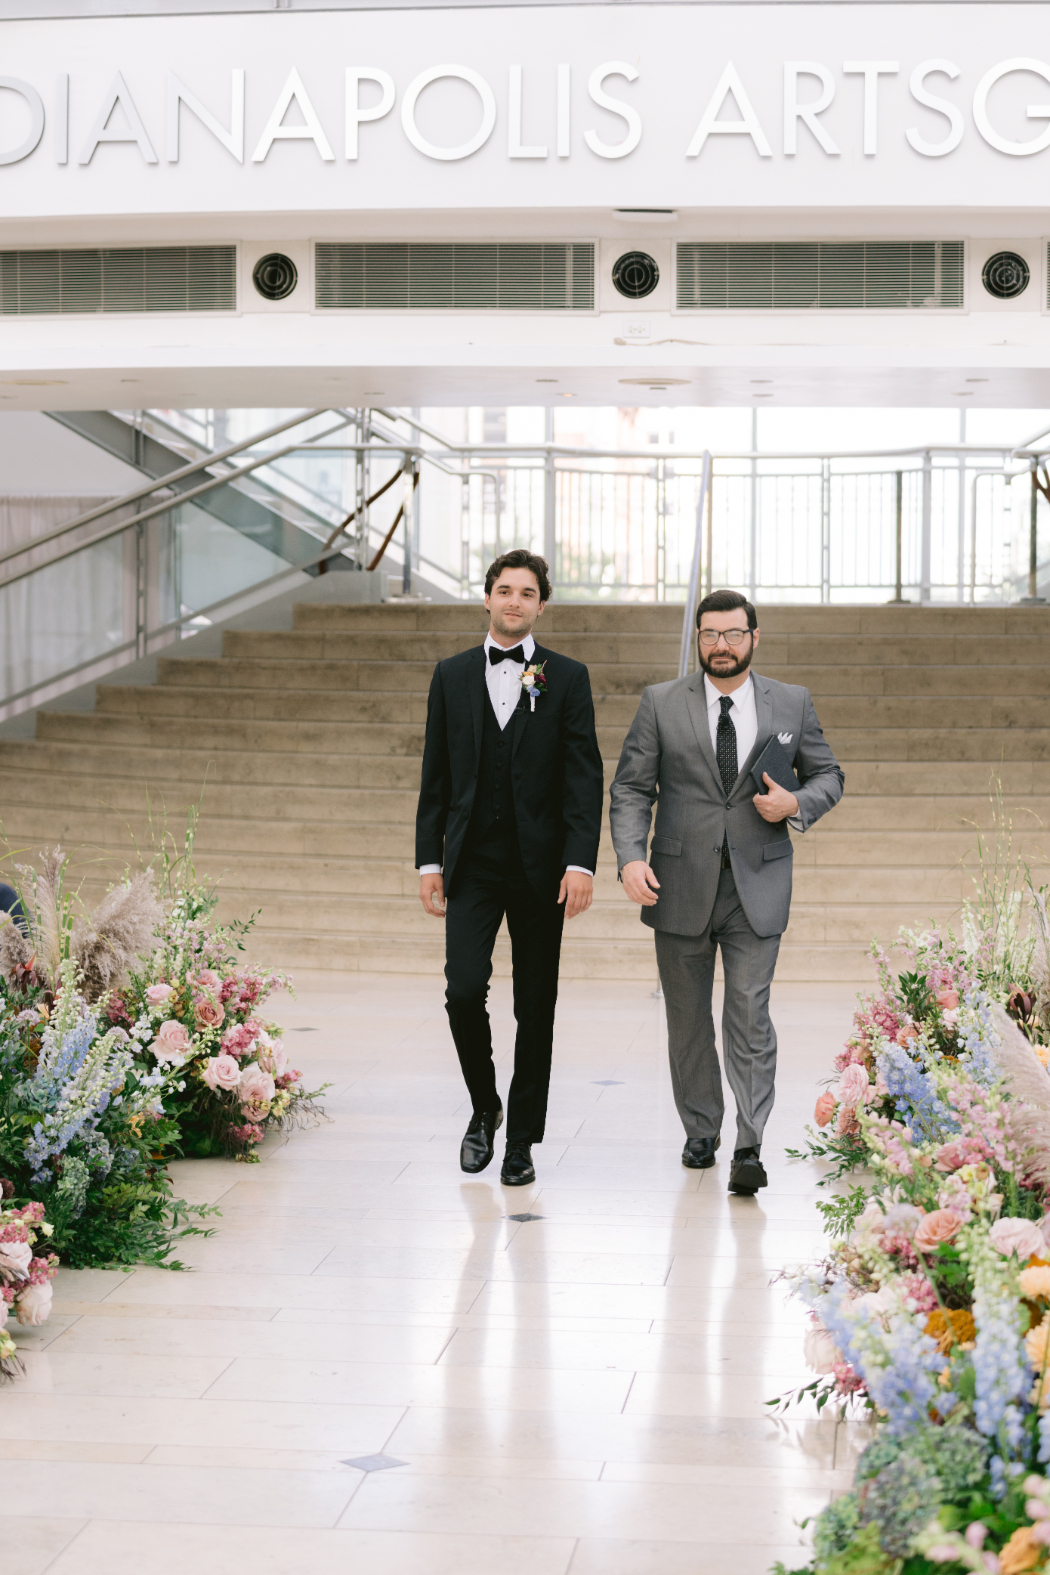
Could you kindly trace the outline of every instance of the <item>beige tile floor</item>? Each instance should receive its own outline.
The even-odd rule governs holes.
[[[763,1149],[772,1185],[754,1201],[727,1195],[728,1160],[702,1174],[680,1167],[681,1130],[671,1101],[661,1006],[641,983],[571,982],[561,992],[548,1138],[536,1151],[537,1184],[501,1190],[497,1166],[470,1180],[458,1170],[458,1143],[468,1112],[435,978],[352,975],[301,980],[298,1000],[279,1006],[296,1059],[314,1080],[330,1079],[329,1122],[270,1143],[257,1167],[210,1160],[175,1165],[177,1192],[222,1207],[219,1230],[181,1252],[193,1272],[61,1272],[51,1322],[18,1335],[29,1375],[0,1392],[0,1463],[4,1564],[22,1575],[209,1575],[249,1568],[257,1575],[763,1575],[776,1559],[801,1563],[802,1521],[847,1484],[862,1429],[804,1411],[772,1416],[763,1402],[807,1377],[801,1361],[802,1314],[770,1280],[776,1269],[820,1252],[814,1170],[785,1161],[852,1014],[853,987],[784,985],[775,994],[781,1049],[779,1099]],[[505,1088],[512,1031],[508,986],[496,984],[492,1004]],[[401,1463],[368,1473],[346,1462],[379,1453]],[[734,1147],[730,1112],[723,1151]]]

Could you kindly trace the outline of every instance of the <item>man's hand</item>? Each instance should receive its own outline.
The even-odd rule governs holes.
[[[429,915],[439,918],[445,918],[443,876],[439,874],[423,874],[420,879],[420,898],[425,910]]]
[[[763,772],[763,779],[769,790],[766,794],[756,794],[753,799],[753,803],[763,819],[769,823],[778,823],[798,814],[799,808],[797,797],[773,781],[768,773]]]
[[[565,904],[565,918],[571,919],[587,910],[591,906],[593,898],[593,878],[579,871],[566,871],[562,878],[557,901]]]
[[[644,859],[627,862],[622,868],[621,874],[624,890],[629,899],[643,906],[654,906],[659,899],[653,894],[660,888],[660,884],[648,863]]]

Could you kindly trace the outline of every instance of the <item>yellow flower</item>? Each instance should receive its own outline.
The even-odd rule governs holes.
[[[972,1313],[963,1309],[955,1309],[948,1311],[938,1308],[930,1313],[925,1328],[925,1333],[936,1339],[939,1351],[946,1355],[954,1346],[974,1341],[976,1334],[975,1322]]]
[[[1034,1569],[1041,1561],[1046,1549],[1042,1544],[1034,1540],[1033,1528],[1029,1526],[1017,1529],[999,1555],[999,1564],[1002,1575],[1022,1575],[1022,1572]]]
[[[1033,1299],[1039,1298],[1050,1299],[1050,1266],[1041,1265],[1024,1269],[1019,1276],[1019,1283],[1022,1296]]]

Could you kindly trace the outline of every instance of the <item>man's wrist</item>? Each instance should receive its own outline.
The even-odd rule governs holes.
[[[581,866],[567,865],[565,873],[576,872],[584,874],[593,879],[594,875],[594,871]]]
[[[438,863],[421,865],[418,868],[418,873],[422,876],[436,874],[440,875],[442,872],[442,866]]]

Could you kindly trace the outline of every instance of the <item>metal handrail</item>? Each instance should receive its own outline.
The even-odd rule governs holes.
[[[255,446],[257,443],[325,413],[323,408],[301,415],[265,430],[254,437],[211,454],[199,461],[179,469],[65,522],[51,531],[0,554],[0,563],[47,543],[118,508],[127,506],[229,457]],[[218,486],[227,481],[237,472],[229,472],[217,479]],[[290,452],[303,445],[297,444],[279,452]]]
[[[89,548],[223,486],[267,464],[272,456],[255,459],[247,464],[211,478],[199,486],[173,495],[127,519],[117,521],[84,541],[78,542],[49,558],[43,563],[31,565],[0,580],[0,590],[44,569],[49,568]],[[0,555],[0,564],[20,554],[33,550],[44,542],[55,538],[60,531],[33,540]],[[117,499],[101,510],[93,511],[93,518],[100,513],[111,513],[126,505],[126,499]],[[277,458],[299,445],[291,445],[286,449],[276,451]]]
[[[689,670],[692,647],[692,627],[699,585],[703,545],[704,514],[712,476],[712,457],[710,452],[705,450],[704,454],[696,516],[696,532],[684,613],[680,650],[678,676],[685,677]]]

